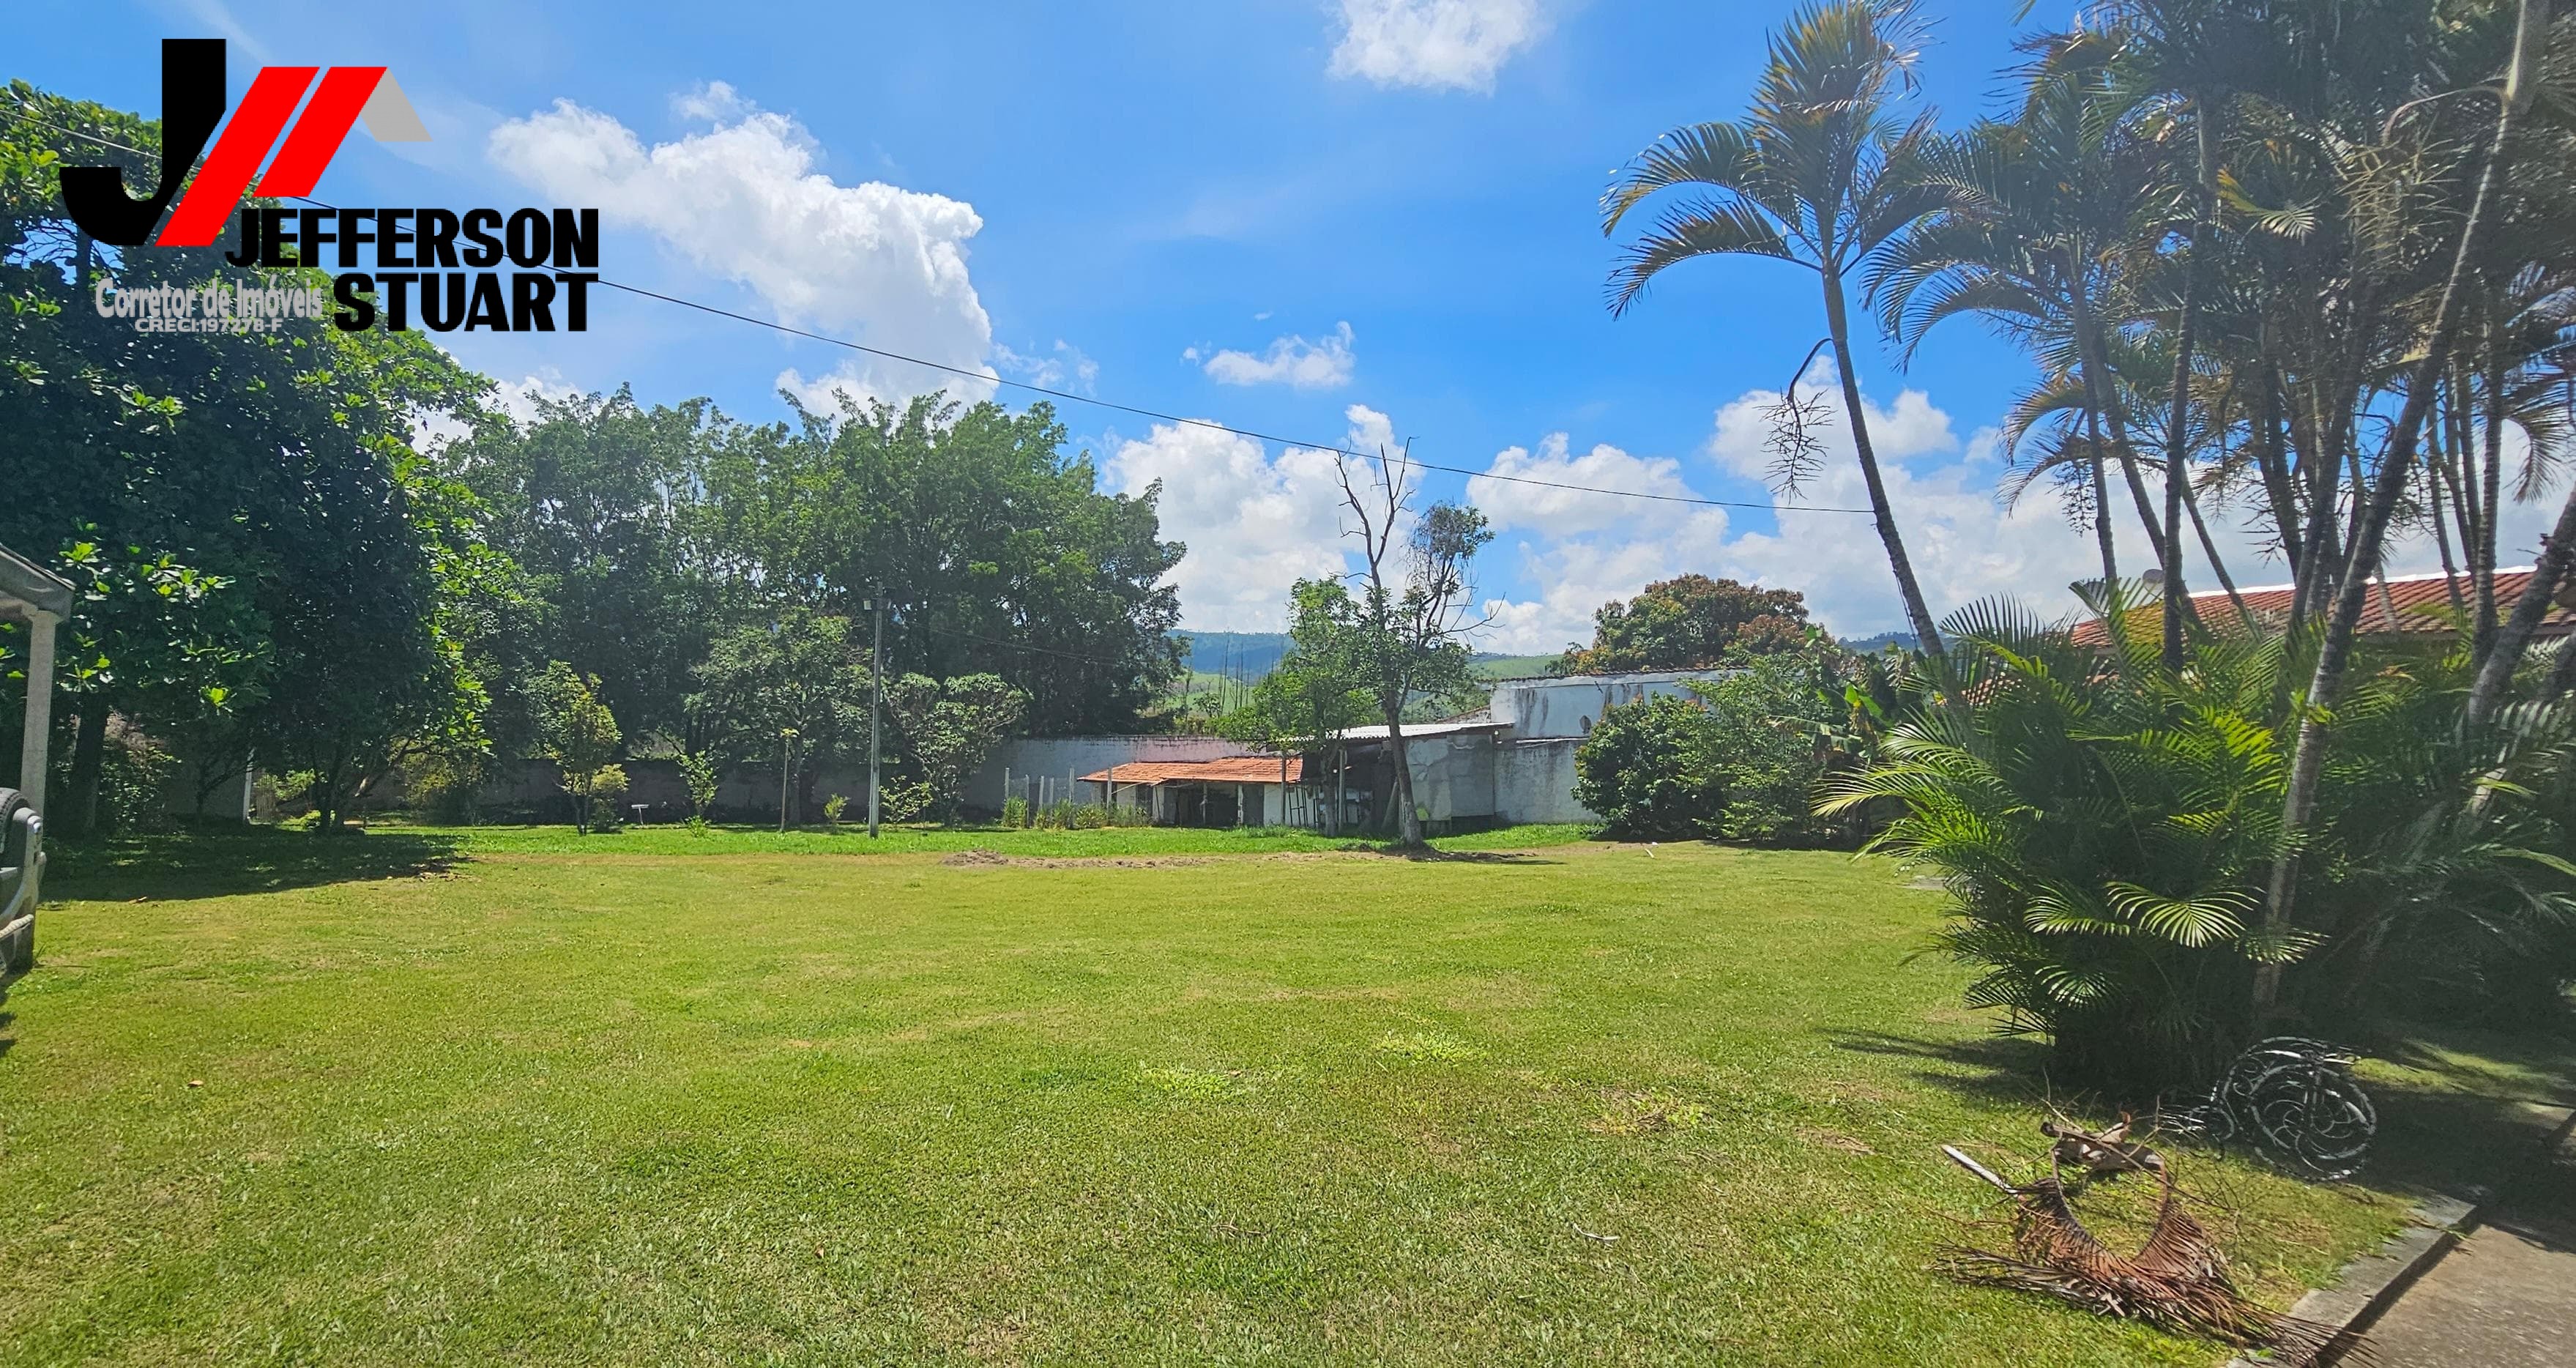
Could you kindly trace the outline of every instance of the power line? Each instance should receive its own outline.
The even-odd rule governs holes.
[[[911,364],[981,382],[1168,423],[1217,431],[1268,443],[1369,460],[1368,455],[1337,444],[1310,442],[1075,393],[871,346],[602,277],[595,284],[715,316],[884,359]],[[1407,456],[1404,463],[1426,470],[1547,489],[1698,506],[1863,515],[1874,515],[1873,509],[1727,500],[1609,488],[1495,473],[1418,460]],[[22,112],[18,117],[100,145],[148,157],[155,154],[89,134]],[[310,196],[288,196],[323,209],[336,208]]]
[[[976,380],[1158,421],[1213,430],[1274,444],[1367,459],[1367,454],[1334,444],[1305,441],[1202,419],[1191,418],[1015,380],[861,344],[723,308],[602,278],[597,284],[698,311],[889,360],[913,364]],[[1600,487],[1506,475],[1406,458],[1406,463],[1424,469],[1482,479],[1568,491],[1703,506],[1828,513],[1871,514],[1872,509],[1756,503]]]
[[[1065,650],[998,639],[956,629],[921,623],[923,629],[935,634],[957,637],[1014,650],[1046,654],[1116,668],[1122,667],[1129,662]]]

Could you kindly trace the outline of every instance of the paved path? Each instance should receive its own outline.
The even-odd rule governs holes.
[[[2383,1368],[2453,1368],[2458,1365],[2505,1368],[2576,1363],[2576,1135],[2561,1135],[2547,1162],[2533,1166],[2512,1183],[2468,1237],[2439,1260],[2367,1329]]]

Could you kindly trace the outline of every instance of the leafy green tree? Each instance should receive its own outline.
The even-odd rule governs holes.
[[[1377,711],[1355,650],[1356,605],[1345,583],[1335,579],[1297,580],[1290,593],[1289,647],[1276,666],[1253,685],[1251,700],[1218,720],[1217,734],[1276,754],[1311,756],[1323,769],[1309,776],[1309,783],[1327,783],[1323,776],[1337,771],[1344,730],[1367,724]],[[1328,803],[1328,820],[1338,824],[1339,802]]]
[[[693,670],[699,689],[689,697],[690,730],[704,738],[705,749],[725,767],[778,761],[801,774],[796,811],[807,809],[814,769],[836,757],[862,752],[867,734],[868,675],[847,619],[790,606],[770,621],[747,623],[715,637],[706,659]],[[791,776],[782,771],[780,782],[785,787]]]
[[[1690,574],[1649,584],[1633,599],[1604,605],[1596,613],[1593,645],[1568,651],[1558,662],[1558,673],[1575,674],[1678,670],[1717,665],[1740,645],[1756,651],[1793,647],[1803,640],[1807,611],[1803,595],[1795,590],[1758,588],[1730,580]]]
[[[558,765],[561,785],[571,800],[573,824],[584,835],[602,819],[600,805],[626,788],[626,775],[614,762],[624,735],[610,708],[598,699],[597,682],[560,661],[550,662],[530,688],[537,733],[538,754]]]
[[[776,442],[729,443],[709,467],[708,494],[724,527],[719,542],[760,566],[763,581],[824,612],[856,616],[881,585],[888,604],[885,669],[940,678],[995,672],[1029,695],[1029,729],[1047,735],[1136,730],[1179,672],[1178,600],[1167,579],[1184,548],[1159,539],[1158,486],[1138,496],[1103,494],[1089,453],[1065,451],[1066,429],[1043,403],[1016,414],[990,403],[962,406],[928,395],[901,406],[851,404],[832,414],[801,413],[796,429]]]
[[[239,275],[213,250],[115,252],[88,241],[61,218],[55,175],[65,160],[118,162],[148,176],[144,157],[105,144],[154,145],[150,123],[13,84],[10,94],[39,117],[0,124],[0,380],[0,489],[0,541],[42,554],[87,544],[162,577],[181,568],[228,587],[193,597],[175,591],[148,612],[109,594],[86,642],[102,688],[68,692],[64,713],[77,716],[68,792],[93,791],[110,711],[167,734],[197,730],[217,689],[237,705],[241,731],[275,769],[314,772],[323,830],[335,829],[340,807],[395,756],[404,737],[464,735],[479,727],[479,694],[441,630],[433,528],[415,515],[408,443],[416,420],[456,411],[486,386],[419,334],[343,333],[324,324],[252,334],[141,332],[92,308],[91,287],[194,286]],[[278,285],[328,288],[318,272],[267,272]],[[216,650],[165,650],[176,642],[229,643]],[[174,636],[173,610],[191,620]]]
[[[1723,787],[1716,769],[1714,728],[1706,708],[1690,699],[1659,695],[1607,709],[1577,748],[1575,800],[1603,818],[1611,834],[1632,839],[1684,839],[1708,835],[1723,805]]]
[[[1027,708],[1027,694],[997,675],[979,674],[939,681],[914,673],[888,682],[884,698],[927,796],[922,808],[934,821],[947,822],[956,818],[966,782],[1000,741],[1021,723]]]
[[[1667,189],[1690,192],[1627,250],[1611,281],[1611,311],[1622,314],[1667,267],[1705,256],[1753,256],[1793,262],[1817,272],[1847,420],[1878,530],[1912,628],[1927,655],[1937,658],[1943,648],[1885,490],[1859,389],[1845,283],[1886,242],[1935,205],[1937,196],[1919,178],[1919,158],[1935,135],[1929,113],[1899,124],[1895,105],[1911,85],[1923,25],[1907,0],[1824,0],[1803,5],[1773,40],[1748,115],[1737,123],[1702,123],[1670,131],[1622,172],[1602,201],[1605,234],[1614,232],[1629,213]],[[1787,456],[1781,483],[1791,489],[1803,479],[1810,451],[1802,440]]]
[[[235,582],[178,564],[168,551],[153,556],[132,545],[115,554],[89,541],[77,541],[63,549],[53,568],[77,589],[73,615],[57,649],[57,684],[78,712],[69,771],[55,815],[68,835],[83,835],[99,829],[110,714],[148,721],[156,731],[204,736],[236,734],[243,714],[263,689],[266,624]]]
[[[646,409],[623,388],[612,394],[535,399],[533,415],[522,421],[501,413],[478,413],[465,434],[434,449],[435,467],[474,494],[485,543],[522,569],[533,620],[530,632],[553,655],[600,680],[607,701],[639,737],[658,734],[689,743],[686,697],[693,689],[692,667],[706,656],[712,630],[741,591],[737,578],[756,563],[757,548],[741,544],[703,488],[709,471],[729,446],[774,446],[784,430],[746,427],[722,416],[705,399]],[[537,669],[538,661],[518,660],[517,670]]]

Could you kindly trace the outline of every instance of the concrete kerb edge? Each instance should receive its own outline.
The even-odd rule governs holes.
[[[2357,1326],[2364,1329],[2481,1223],[2502,1182],[2482,1202],[2474,1203],[2446,1196],[2433,1197],[2408,1210],[2405,1227],[2375,1250],[2344,1265],[2333,1284],[2309,1292],[2290,1308],[2292,1315],[2339,1330]],[[2523,1103],[2522,1108],[2540,1118],[2548,1129],[2537,1153],[2546,1155],[2576,1130],[2576,1108]],[[2273,1368],[2277,1361],[2265,1356],[2237,1355],[2226,1368]]]

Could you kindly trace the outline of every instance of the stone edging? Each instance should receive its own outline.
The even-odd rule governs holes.
[[[2409,1210],[2405,1227],[2376,1250],[2345,1265],[2332,1285],[2306,1293],[2291,1309],[2292,1315],[2339,1330],[2375,1318],[2479,1224],[2486,1205],[2437,1195]],[[2523,1109],[2547,1125],[2541,1153],[2545,1154],[2564,1140],[2576,1123],[2576,1109],[2521,1103]],[[2270,1368],[2271,1360],[2240,1355],[2230,1360],[2226,1368]]]

